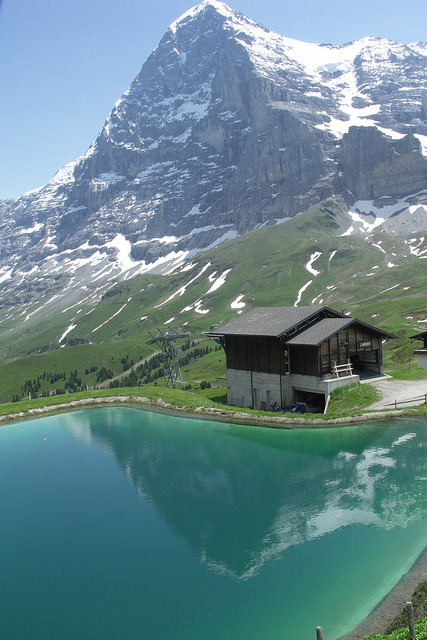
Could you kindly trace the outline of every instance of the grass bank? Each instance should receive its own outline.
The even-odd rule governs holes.
[[[417,640],[427,640],[427,581],[419,584],[412,595],[411,600],[414,611],[416,635]],[[403,609],[401,613],[392,621],[383,634],[377,634],[365,636],[362,640],[410,640],[410,636],[408,628],[408,622],[406,609]]]
[[[144,405],[148,408],[157,408],[173,412],[190,414],[200,417],[208,417],[224,421],[258,424],[273,427],[317,427],[338,425],[369,419],[379,419],[405,415],[427,415],[427,405],[402,409],[366,413],[365,408],[371,404],[373,389],[367,385],[359,385],[346,389],[338,390],[333,394],[332,405],[327,415],[317,414],[292,415],[231,406],[226,404],[226,388],[194,389],[187,391],[152,384],[139,387],[132,387],[109,389],[99,389],[66,394],[11,403],[0,404],[0,418],[2,422],[38,416],[46,413],[109,403]]]
[[[403,627],[388,634],[377,634],[365,636],[362,640],[410,640],[410,636],[409,631],[407,627]],[[415,622],[416,636],[417,640],[427,640],[427,616]]]

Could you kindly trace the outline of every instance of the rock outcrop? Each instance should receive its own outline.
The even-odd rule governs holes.
[[[427,160],[423,156],[420,142],[412,133],[398,140],[384,136],[376,127],[350,127],[349,132],[343,136],[342,142],[337,156],[342,175],[342,187],[343,191],[347,190],[356,200],[372,200],[386,196],[405,196],[425,189],[427,184]]]

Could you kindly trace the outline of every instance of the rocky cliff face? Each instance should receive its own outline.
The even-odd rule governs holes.
[[[0,208],[0,280],[3,284],[4,300],[23,302],[37,292],[59,285],[78,300],[87,287],[95,297],[114,278],[128,277],[146,271],[169,272],[199,251],[263,224],[274,224],[333,194],[342,194],[349,202],[416,193],[426,188],[426,106],[427,84],[425,70],[427,48],[422,42],[407,46],[372,37],[345,45],[314,45],[280,37],[216,0],[206,0],[172,24],[126,93],[118,100],[99,135],[85,155],[60,170],[48,185]]]
[[[404,196],[418,192],[424,189],[427,184],[427,164],[423,156],[420,141],[411,133],[399,139],[393,139],[385,136],[375,127],[350,127],[349,132],[343,136],[337,156],[338,162],[342,169],[342,189],[346,190],[358,200],[372,200],[386,196]]]

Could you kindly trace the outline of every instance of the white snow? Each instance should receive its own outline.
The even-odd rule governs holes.
[[[312,253],[310,259],[306,264],[305,267],[311,274],[316,277],[321,272],[313,268],[313,264],[323,253],[319,251],[315,251],[317,252]],[[298,292],[296,302],[295,300],[294,306],[297,307],[301,300],[303,292],[311,285],[313,281],[311,278],[306,284],[302,286]],[[321,296],[316,296],[319,297]]]
[[[389,218],[394,214],[402,211],[408,208],[409,206],[407,199],[401,199],[391,205],[378,206],[371,200],[362,200],[356,201],[352,207],[352,211],[366,215],[373,214],[383,222],[384,220]],[[374,224],[372,228],[381,223],[379,222]],[[387,198],[385,198],[385,202],[387,202]],[[349,212],[351,216],[353,212]],[[377,202],[381,202],[381,198],[380,200]]]
[[[115,317],[125,308],[132,298],[131,296],[122,306],[122,307],[105,321],[101,324],[92,330],[92,334],[93,333],[97,331],[102,327],[112,320]]]
[[[198,215],[202,215],[202,213],[200,210],[200,204],[197,204],[186,214],[183,216],[184,218],[190,216]]]
[[[191,8],[183,14],[168,27],[175,34],[178,27],[183,23],[194,17],[199,13],[206,9],[210,5],[214,7],[221,14],[228,18],[233,18],[233,13],[225,3],[219,2],[216,0],[204,0],[204,1]]]
[[[61,270],[62,268],[69,273],[75,273],[79,269],[87,265],[91,266],[95,266],[105,260],[106,255],[100,252],[101,251],[97,251],[86,258],[78,258],[74,259],[70,258],[62,260],[62,266],[57,270]]]
[[[113,172],[107,172],[101,174],[93,179],[92,182],[96,184],[97,183],[101,183],[104,185],[114,184],[118,182],[120,182],[126,179],[125,176],[119,175]]]
[[[240,294],[232,303],[231,301],[230,308],[233,309],[240,309],[246,306],[246,303],[242,302],[243,297],[244,299],[244,294]]]
[[[118,265],[121,271],[124,272],[135,267],[138,263],[130,257],[132,245],[122,234],[118,234],[110,241],[105,244],[106,247],[114,247],[117,251],[117,259]]]
[[[180,272],[184,272],[188,271],[192,269],[196,266],[197,266],[197,263],[194,263],[190,262],[188,263],[180,269]]]
[[[180,312],[181,313],[187,312],[193,309],[193,305],[194,303],[192,304],[187,306],[183,308]]]
[[[79,301],[62,310],[61,313],[62,314],[77,306],[89,298],[89,296],[85,296],[87,297],[81,298],[78,300]]]
[[[220,237],[216,239],[207,246],[202,248],[197,248],[188,252],[188,257],[191,257],[198,253],[202,251],[207,251],[215,247],[223,242],[228,239],[233,239],[239,236],[237,230],[233,230],[231,229],[225,233]],[[229,225],[225,225],[226,227],[231,226]]]
[[[221,287],[225,282],[226,278],[228,274],[231,270],[231,268],[226,270],[219,276],[219,277],[215,279],[213,283],[205,295],[206,295],[215,291]]]
[[[174,321],[175,319],[175,317],[171,317],[171,318],[163,323],[165,325],[170,323]]]
[[[395,284],[397,285],[394,285],[386,289],[379,292],[381,294],[387,292],[396,288],[400,286],[400,284]]]
[[[302,295],[307,288],[312,284],[313,280],[309,280],[306,284],[301,287],[297,295],[297,298],[294,304],[294,307],[297,307],[301,301]]]
[[[202,275],[211,264],[209,261],[201,270],[201,271],[188,282],[171,295],[163,302],[156,306],[155,308],[159,308],[166,304],[178,296],[182,296],[185,292],[187,288],[191,284]]]
[[[8,267],[1,267],[0,270],[0,283],[12,278],[13,267],[9,269]]]
[[[331,262],[332,258],[333,259],[337,252],[337,250],[333,250],[335,251],[332,251],[329,257],[329,260],[327,261]]]
[[[29,318],[39,311],[44,308],[55,300],[61,296],[58,294],[55,295],[32,312],[28,314],[25,318],[23,322],[25,322],[29,320]]]
[[[417,205],[413,205],[409,207],[409,211],[411,215],[412,214],[419,209],[423,209],[426,214],[427,212],[427,205],[419,204]]]
[[[422,152],[422,153],[425,157],[427,154],[427,137],[426,135],[418,134],[414,134],[417,139],[421,142]]]
[[[74,169],[77,164],[79,159],[69,162],[57,172],[49,184],[53,184],[56,186],[70,182],[74,182],[75,178],[74,177]]]
[[[369,222],[358,213],[349,209],[348,213],[352,219],[355,223],[359,223],[366,232],[370,232],[377,226],[384,222],[384,218],[377,217],[372,223]]]
[[[344,233],[340,234],[341,237],[348,236],[350,236],[354,231],[354,227],[352,226],[350,226]]]
[[[165,256],[159,258],[153,263],[141,267],[138,271],[131,274],[132,276],[149,272],[154,273],[159,273],[163,275],[167,275],[171,273],[180,266],[182,266],[190,252],[186,251],[179,251],[177,252],[173,251]]]
[[[45,223],[39,223],[35,222],[33,226],[33,227],[20,230],[19,233],[20,234],[31,234],[36,232],[42,228],[43,228],[44,224]]]
[[[68,327],[59,339],[57,343],[61,343],[69,332],[70,332],[78,325],[76,324],[70,324]]]
[[[378,244],[376,243],[372,243],[372,246],[374,246],[379,249],[382,253],[386,254],[386,251],[381,247],[379,243]]]
[[[305,266],[305,267],[309,272],[315,276],[317,276],[320,272],[312,267],[312,265],[322,254],[321,252],[317,251],[312,254],[311,255],[310,259]]]
[[[415,238],[409,240],[407,243],[410,249],[411,254],[416,256],[419,257],[424,257],[423,254],[427,252],[427,249],[423,249],[421,248],[424,242],[425,238],[426,237],[420,237],[419,239]]]
[[[196,313],[204,315],[208,313],[209,313],[209,309],[202,309],[202,300],[200,299],[194,303],[194,309]]]

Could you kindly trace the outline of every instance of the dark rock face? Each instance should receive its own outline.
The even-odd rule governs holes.
[[[85,155],[63,168],[48,185],[0,207],[0,283],[9,298],[22,298],[31,271],[45,289],[55,285],[53,273],[88,282],[95,276],[101,282],[146,271],[167,272],[199,251],[261,225],[291,216],[336,193],[352,200],[413,193],[426,188],[426,164],[417,135],[427,135],[425,65],[427,49],[422,42],[410,47],[370,37],[347,45],[310,45],[278,36],[215,0],[207,0],[172,24],[128,90],[116,104],[99,135]]]
[[[376,127],[350,127],[349,132],[343,136],[341,147],[338,154],[339,163],[342,168],[342,181],[343,189],[347,189],[357,200],[371,200],[389,195],[400,196],[411,194],[423,190],[427,184],[427,163],[421,152],[421,142],[411,134],[397,140],[386,138]]]

